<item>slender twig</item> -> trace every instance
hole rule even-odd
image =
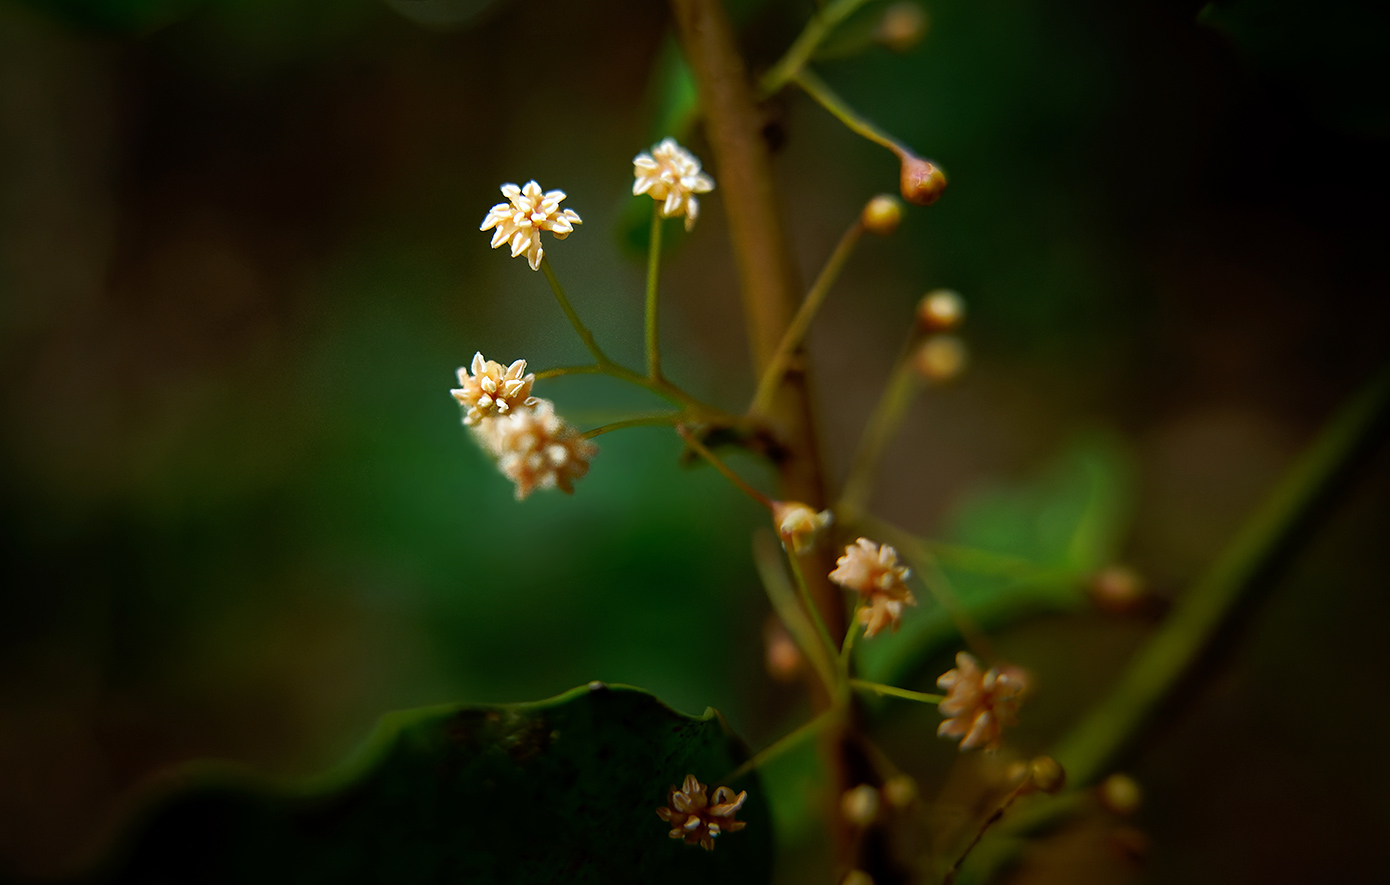
[[[944,699],[944,695],[931,694],[913,691],[873,682],[853,678],[849,680],[850,686],[858,690],[869,692],[883,696],[889,696],[934,705],[938,704]]]
[[[865,230],[860,215],[855,220],[844,233],[785,331],[777,348],[762,374],[749,410],[750,414],[758,414],[766,412],[781,382],[791,356],[801,344],[819,308],[825,299]]]
[[[582,433],[581,438],[588,439],[614,431],[633,427],[650,426],[670,426],[676,424],[684,417],[684,413],[678,412],[670,412],[629,418],[609,423]]]
[[[956,880],[962,864],[992,826],[1002,819],[1004,815],[1030,784],[1026,777],[1023,782],[1013,789],[981,824],[971,841],[961,853],[943,878],[943,885],[952,885]]]
[[[558,367],[541,371],[536,373],[536,380],[542,380],[569,375],[588,374],[605,374],[603,367],[596,365]]]
[[[1381,369],[1330,421],[1205,574],[1180,598],[1166,621],[1134,659],[1108,695],[1051,752],[1067,772],[1070,787],[1087,788],[1119,764],[1188,677],[1192,676],[1223,630],[1244,610],[1277,585],[1278,575],[1309,540],[1318,519],[1348,487],[1357,470],[1381,449],[1390,435],[1390,367]],[[1024,814],[1006,829],[1012,836],[1033,833],[1086,806],[1081,801]],[[1021,847],[1019,840],[1008,840],[971,866],[979,882],[1008,865]]]
[[[720,780],[724,783],[732,783],[747,774],[792,749],[806,739],[813,736],[840,718],[841,710],[837,707],[832,707],[762,750]]]
[[[850,616],[844,639],[840,651],[839,662],[842,672],[848,673],[848,665],[854,644],[861,627],[860,614],[863,608],[863,599],[857,599]]]
[[[802,652],[809,660],[824,684],[827,694],[833,697],[836,693],[837,678],[834,667],[814,626],[803,609],[787,576],[780,542],[768,531],[755,533],[753,540],[754,562],[766,592],[774,610]]]
[[[889,150],[902,160],[915,156],[911,150],[858,114],[818,76],[808,69],[802,68],[795,77],[795,81],[807,94],[855,133]]]
[[[759,92],[763,98],[771,96],[798,75],[823,41],[847,18],[868,0],[836,0],[817,11],[806,24],[802,32],[780,60],[762,76],[759,82]]]
[[[806,578],[797,554],[793,550],[788,550],[787,555],[796,585],[805,606],[810,615],[812,620],[828,654],[834,657],[837,653],[837,648],[831,635],[810,593]]]
[[[662,227],[661,203],[654,200],[650,234],[646,290],[645,333],[648,377],[655,381],[662,379],[660,357],[658,326],[658,280],[660,260]]]
[[[865,510],[871,493],[873,480],[884,450],[901,423],[907,409],[920,386],[915,370],[904,348],[903,354],[899,359],[864,429],[840,498],[835,507],[837,517],[843,522],[850,523],[856,521]]]
[[[597,343],[592,333],[584,324],[572,306],[554,273],[547,258],[541,257],[541,269],[558,302],[575,330],[600,367],[607,367],[615,365]]]
[[[774,502],[766,495],[752,486],[730,468],[710,450],[685,425],[677,425],[676,429],[684,439],[688,446],[718,470],[728,480],[751,498],[768,509],[772,511]]]

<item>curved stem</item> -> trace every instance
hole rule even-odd
[[[916,373],[905,353],[899,360],[863,432],[840,498],[834,509],[843,522],[854,522],[866,511],[875,473],[884,450],[898,428],[919,386]]]
[[[646,291],[645,336],[648,376],[655,381],[661,378],[660,357],[658,330],[658,280],[660,260],[662,226],[661,203],[653,201],[653,208],[650,235]]]
[[[784,736],[760,751],[721,780],[725,783],[731,783],[795,747],[806,739],[839,720],[841,711],[836,706],[826,710],[815,718]]]
[[[589,439],[614,431],[633,427],[650,426],[670,426],[676,424],[684,417],[684,413],[678,412],[672,412],[645,416],[640,416],[609,423],[582,433],[580,438]]]
[[[868,0],[837,0],[819,10],[807,23],[802,32],[780,60],[764,74],[758,84],[761,98],[767,98],[797,77],[820,45],[841,23]]]
[[[797,555],[793,550],[787,550],[787,556],[803,604],[808,611],[827,652],[833,659],[837,654],[837,649],[830,633],[810,593],[801,564]]]
[[[542,256],[541,269],[557,300],[572,326],[601,368],[613,366],[613,362],[597,343],[592,333],[583,323],[570,303],[563,289],[555,275],[547,258]]]
[[[689,447],[695,451],[714,467],[734,485],[754,500],[771,511],[773,507],[773,501],[766,495],[752,486],[739,476],[711,451],[685,426],[678,424],[676,428],[678,432],[684,439]]]
[[[766,413],[786,370],[788,361],[795,350],[799,347],[815,316],[864,231],[861,216],[857,215],[854,221],[844,233],[792,319],[761,376],[749,412],[755,414]]]
[[[802,652],[811,663],[826,689],[827,696],[833,697],[836,693],[837,677],[835,670],[813,625],[798,601],[796,593],[788,580],[783,560],[783,548],[769,530],[754,534],[753,552],[755,565],[774,610]]]
[[[878,683],[857,679],[850,679],[849,683],[851,687],[861,691],[869,692],[883,696],[889,696],[933,705],[938,704],[944,699],[944,695],[931,694],[912,691]]]
[[[864,138],[886,148],[902,159],[915,155],[906,147],[857,113],[821,79],[809,69],[802,69],[796,74],[795,81],[807,94],[839,120],[850,130]]]
[[[536,373],[536,380],[543,380],[570,375],[587,374],[604,374],[603,367],[595,365],[559,367],[541,371]]]

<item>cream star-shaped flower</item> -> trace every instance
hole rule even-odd
[[[481,232],[496,228],[490,246],[495,249],[504,244],[510,244],[512,258],[525,252],[531,269],[538,271],[543,254],[540,235],[541,231],[550,231],[556,239],[563,239],[573,230],[573,226],[583,222],[572,209],[559,210],[559,203],[567,197],[563,191],[555,190],[543,193],[537,182],[532,180],[523,187],[508,183],[501,186],[501,191],[510,201],[494,205],[480,226]]]
[[[587,474],[590,460],[598,450],[596,446],[555,413],[553,403],[540,398],[533,407],[514,410],[503,416],[482,422],[474,427],[480,441],[496,456],[499,469],[514,483],[516,500],[523,500],[537,489],[557,488],[569,495],[573,493],[573,483]]]
[[[688,844],[698,844],[708,851],[714,848],[714,841],[722,832],[735,832],[744,828],[746,823],[734,819],[734,815],[743,805],[747,797],[746,790],[736,794],[728,786],[719,786],[710,797],[707,787],[692,775],[686,776],[681,788],[671,787],[668,793],[668,805],[657,809],[657,815],[670,825],[669,837],[675,839],[682,839]]]
[[[905,582],[911,571],[899,563],[896,550],[888,544],[879,545],[866,538],[859,538],[855,543],[846,547],[844,554],[836,561],[837,568],[828,575],[829,579],[860,594],[866,603],[859,610],[859,621],[865,625],[865,638],[871,638],[885,627],[897,630],[905,606],[916,606],[916,600]]]
[[[692,230],[698,215],[698,201],[694,195],[712,191],[715,185],[713,178],[701,171],[701,163],[689,152],[669,137],[662,140],[650,153],[639,153],[633,160],[635,180],[633,187],[633,195],[648,194],[662,205],[660,211],[662,217],[672,218],[684,215],[686,231]]]
[[[526,360],[517,360],[504,369],[499,362],[484,359],[481,353],[476,353],[471,363],[471,376],[468,368],[459,368],[457,374],[460,388],[449,391],[465,410],[464,424],[471,426],[493,415],[504,415],[517,408],[534,406],[540,401],[530,395],[536,376],[526,372]]]
[[[938,735],[960,740],[959,749],[964,752],[980,746],[988,751],[997,750],[1001,743],[1003,727],[1017,725],[1019,707],[1028,688],[1028,677],[1016,667],[998,666],[982,672],[976,659],[965,651],[956,655],[956,667],[940,676],[937,685],[948,693],[938,706],[939,713],[947,717],[939,726]]]

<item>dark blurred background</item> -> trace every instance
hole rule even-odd
[[[642,685],[688,713],[716,705],[756,745],[805,717],[800,687],[771,681],[763,665],[764,602],[747,541],[761,514],[708,470],[681,470],[675,436],[655,428],[610,435],[574,498],[542,493],[521,504],[467,436],[447,389],[474,352],[540,369],[584,359],[543,281],[476,230],[504,180],[565,189],[585,225],[547,252],[579,309],[616,354],[639,360],[643,260],[631,245],[631,156],[655,142],[669,25],[661,3],[428,0],[0,0],[0,870],[28,874],[63,870],[102,839],[135,784],[174,762],[216,755],[288,777],[323,770],[357,745],[383,711],[435,702],[534,700],[594,679]],[[1324,420],[1388,354],[1386,4],[1099,2],[1095,0],[930,0],[927,38],[906,54],[875,46],[816,67],[851,103],[951,173],[951,189],[936,207],[911,209],[895,237],[864,242],[811,336],[829,462],[841,475],[921,293],[947,285],[967,298],[972,369],[958,385],[926,394],[892,451],[876,507],[911,529],[939,534],[990,491],[1030,482],[1083,440],[1104,439],[1124,503],[1112,516],[1118,556],[1171,596],[1201,571]],[[1385,693],[1390,467],[1382,454],[1234,646],[1226,666],[1155,739],[1135,770],[1149,797],[1137,820],[1154,845],[1143,868],[1116,861],[1094,876],[1217,883],[1371,879],[1390,820]],[[692,235],[677,234],[663,273],[668,368],[694,391],[737,409],[752,390],[718,189]],[[799,94],[770,106],[784,202],[807,280],[864,200],[896,183],[894,158],[851,134]],[[1036,752],[1102,690],[1150,625],[1089,612],[1010,630],[1000,648],[1044,675],[1044,691],[1017,741]],[[655,404],[604,379],[577,377],[538,388],[579,425],[592,426]],[[753,65],[770,64],[798,31],[811,2],[735,3]],[[954,759],[927,710],[885,743],[924,779]],[[798,832],[795,795],[779,811],[789,846]],[[1064,881],[1082,878],[1069,854],[1048,867]]]

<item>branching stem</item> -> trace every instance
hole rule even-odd
[[[809,69],[803,68],[795,75],[795,81],[807,94],[839,120],[854,133],[891,151],[901,160],[916,156],[912,151],[857,113],[821,79]]]
[[[836,0],[818,10],[807,23],[798,37],[780,60],[764,74],[758,84],[761,98],[768,98],[797,77],[823,41],[847,18],[869,0]]]
[[[835,507],[836,514],[843,522],[853,523],[865,512],[878,466],[885,448],[897,430],[920,384],[905,350],[897,363],[863,432],[840,498]]]
[[[609,423],[582,433],[581,438],[590,439],[614,431],[633,427],[650,426],[672,426],[679,422],[686,414],[681,412],[670,412],[643,416],[638,416]]]
[[[881,696],[889,696],[934,705],[938,704],[944,699],[944,695],[931,694],[913,691],[873,682],[851,678],[848,684],[857,690],[877,694]]]
[[[731,783],[799,745],[808,738],[812,737],[839,720],[841,715],[841,709],[832,706],[813,719],[779,739],[753,756],[720,781],[724,783]]]
[[[691,449],[700,455],[736,487],[770,511],[773,509],[773,501],[766,495],[752,486],[730,468],[701,442],[686,426],[678,424],[676,428]]]

